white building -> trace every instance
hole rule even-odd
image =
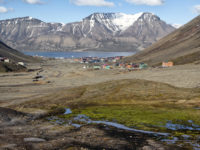
[[[11,61],[7,58],[5,59],[4,60],[5,63],[9,63]]]
[[[25,66],[24,62],[18,62],[18,65]]]

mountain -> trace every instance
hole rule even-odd
[[[95,13],[85,18],[79,22],[70,23],[66,24],[56,23],[46,23],[40,20],[29,17],[19,18],[4,20],[0,21],[0,35],[3,41],[10,46],[17,49],[28,51],[34,50],[35,51],[43,50],[54,51],[76,51],[85,50],[118,51],[137,51],[141,50],[155,42],[166,35],[172,32],[175,28],[167,24],[163,21],[157,16],[151,13],[126,14],[122,13]]]
[[[200,16],[198,16],[190,22],[175,31],[157,42],[148,48],[141,52],[140,52],[133,56],[125,58],[125,61],[130,62],[145,62],[150,64],[151,65],[155,65],[160,63],[164,61],[174,61],[175,65],[181,64],[185,64],[189,63],[200,62]]]
[[[8,58],[13,62],[22,62],[20,61],[25,62],[35,62],[38,61],[34,58],[30,56],[25,55],[18,51],[11,48],[2,42],[0,40],[0,57],[4,57]]]

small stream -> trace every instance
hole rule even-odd
[[[170,121],[167,122],[165,126],[161,126],[167,128],[168,129],[176,131],[179,130],[185,130],[196,131],[200,131],[200,126],[195,124],[194,123],[192,120],[188,120],[188,124],[190,125],[175,124]]]
[[[119,129],[121,129],[129,131],[138,132],[138,133],[151,134],[157,136],[169,136],[169,134],[167,133],[156,132],[148,131],[141,130],[130,128],[121,124],[113,122],[105,121],[97,121],[91,120],[88,116],[80,114],[70,120],[73,122],[73,121],[78,122],[76,121],[81,122],[85,124],[102,124],[118,128]],[[65,114],[64,112],[65,115],[70,114],[72,113],[71,109],[67,108],[65,110]],[[70,124],[73,126],[77,127],[81,127],[83,125],[77,124]]]
[[[73,127],[79,128],[84,125],[89,124],[103,124],[105,125],[114,127],[118,129],[122,129],[128,131],[136,132],[138,133],[149,134],[160,138],[162,142],[164,142],[168,144],[176,144],[180,146],[183,144],[188,144],[192,146],[194,150],[200,150],[200,135],[197,140],[190,140],[191,137],[188,135],[182,135],[180,140],[178,137],[175,137],[173,136],[169,133],[156,132],[150,131],[140,130],[128,127],[122,124],[117,123],[113,122],[105,121],[95,121],[91,119],[87,116],[82,114],[81,114],[69,119],[70,120],[60,118],[56,116],[48,117],[47,119],[52,122],[54,122],[57,124],[68,126],[75,126]],[[194,123],[192,120],[188,120],[188,124],[190,124],[191,125],[174,124],[170,121],[167,122],[165,126],[161,126],[159,127],[164,127],[169,130],[176,131],[181,130],[200,131],[200,126],[195,124]],[[70,108],[66,108],[65,111],[64,115],[72,114],[72,112]]]
[[[90,118],[85,115],[78,115],[72,119],[75,121],[79,121],[82,122],[86,124],[102,124],[118,128],[118,129],[122,129],[124,130],[136,132],[140,133],[149,134],[156,136],[169,136],[169,134],[167,133],[156,132],[148,131],[141,130],[130,128],[121,124],[113,122],[105,121],[94,121],[90,119]]]

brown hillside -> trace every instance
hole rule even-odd
[[[200,59],[200,16],[198,16],[190,22],[162,39],[143,51],[133,56],[132,56],[125,58],[126,63],[127,62],[145,62],[149,64],[150,65],[155,65],[160,63],[163,61],[174,61],[176,65],[177,64],[183,64],[192,63]]]
[[[28,62],[34,62],[39,61],[34,58],[30,56],[25,55],[18,51],[11,48],[2,42],[0,40],[0,57],[5,57],[10,59],[11,61],[16,62],[21,62],[19,61]]]

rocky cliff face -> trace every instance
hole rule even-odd
[[[125,58],[124,61],[129,62],[144,62],[149,64],[150,65],[159,65],[164,61],[173,61],[175,65],[186,64],[191,63],[195,63],[199,64],[200,62],[200,14],[199,16],[195,18],[191,21],[167,36],[163,38],[146,49],[140,52],[135,55]]]
[[[92,50],[115,51],[136,51],[141,50],[145,48],[164,36],[172,32],[175,28],[167,24],[158,17],[150,13],[140,13],[132,15],[121,13],[95,13],[85,18],[81,22],[69,23],[64,25],[59,23],[46,23],[40,20],[29,17],[11,19],[9,20],[4,20],[0,21],[0,36],[3,41],[10,46],[14,48],[27,51],[34,50],[63,51]]]

